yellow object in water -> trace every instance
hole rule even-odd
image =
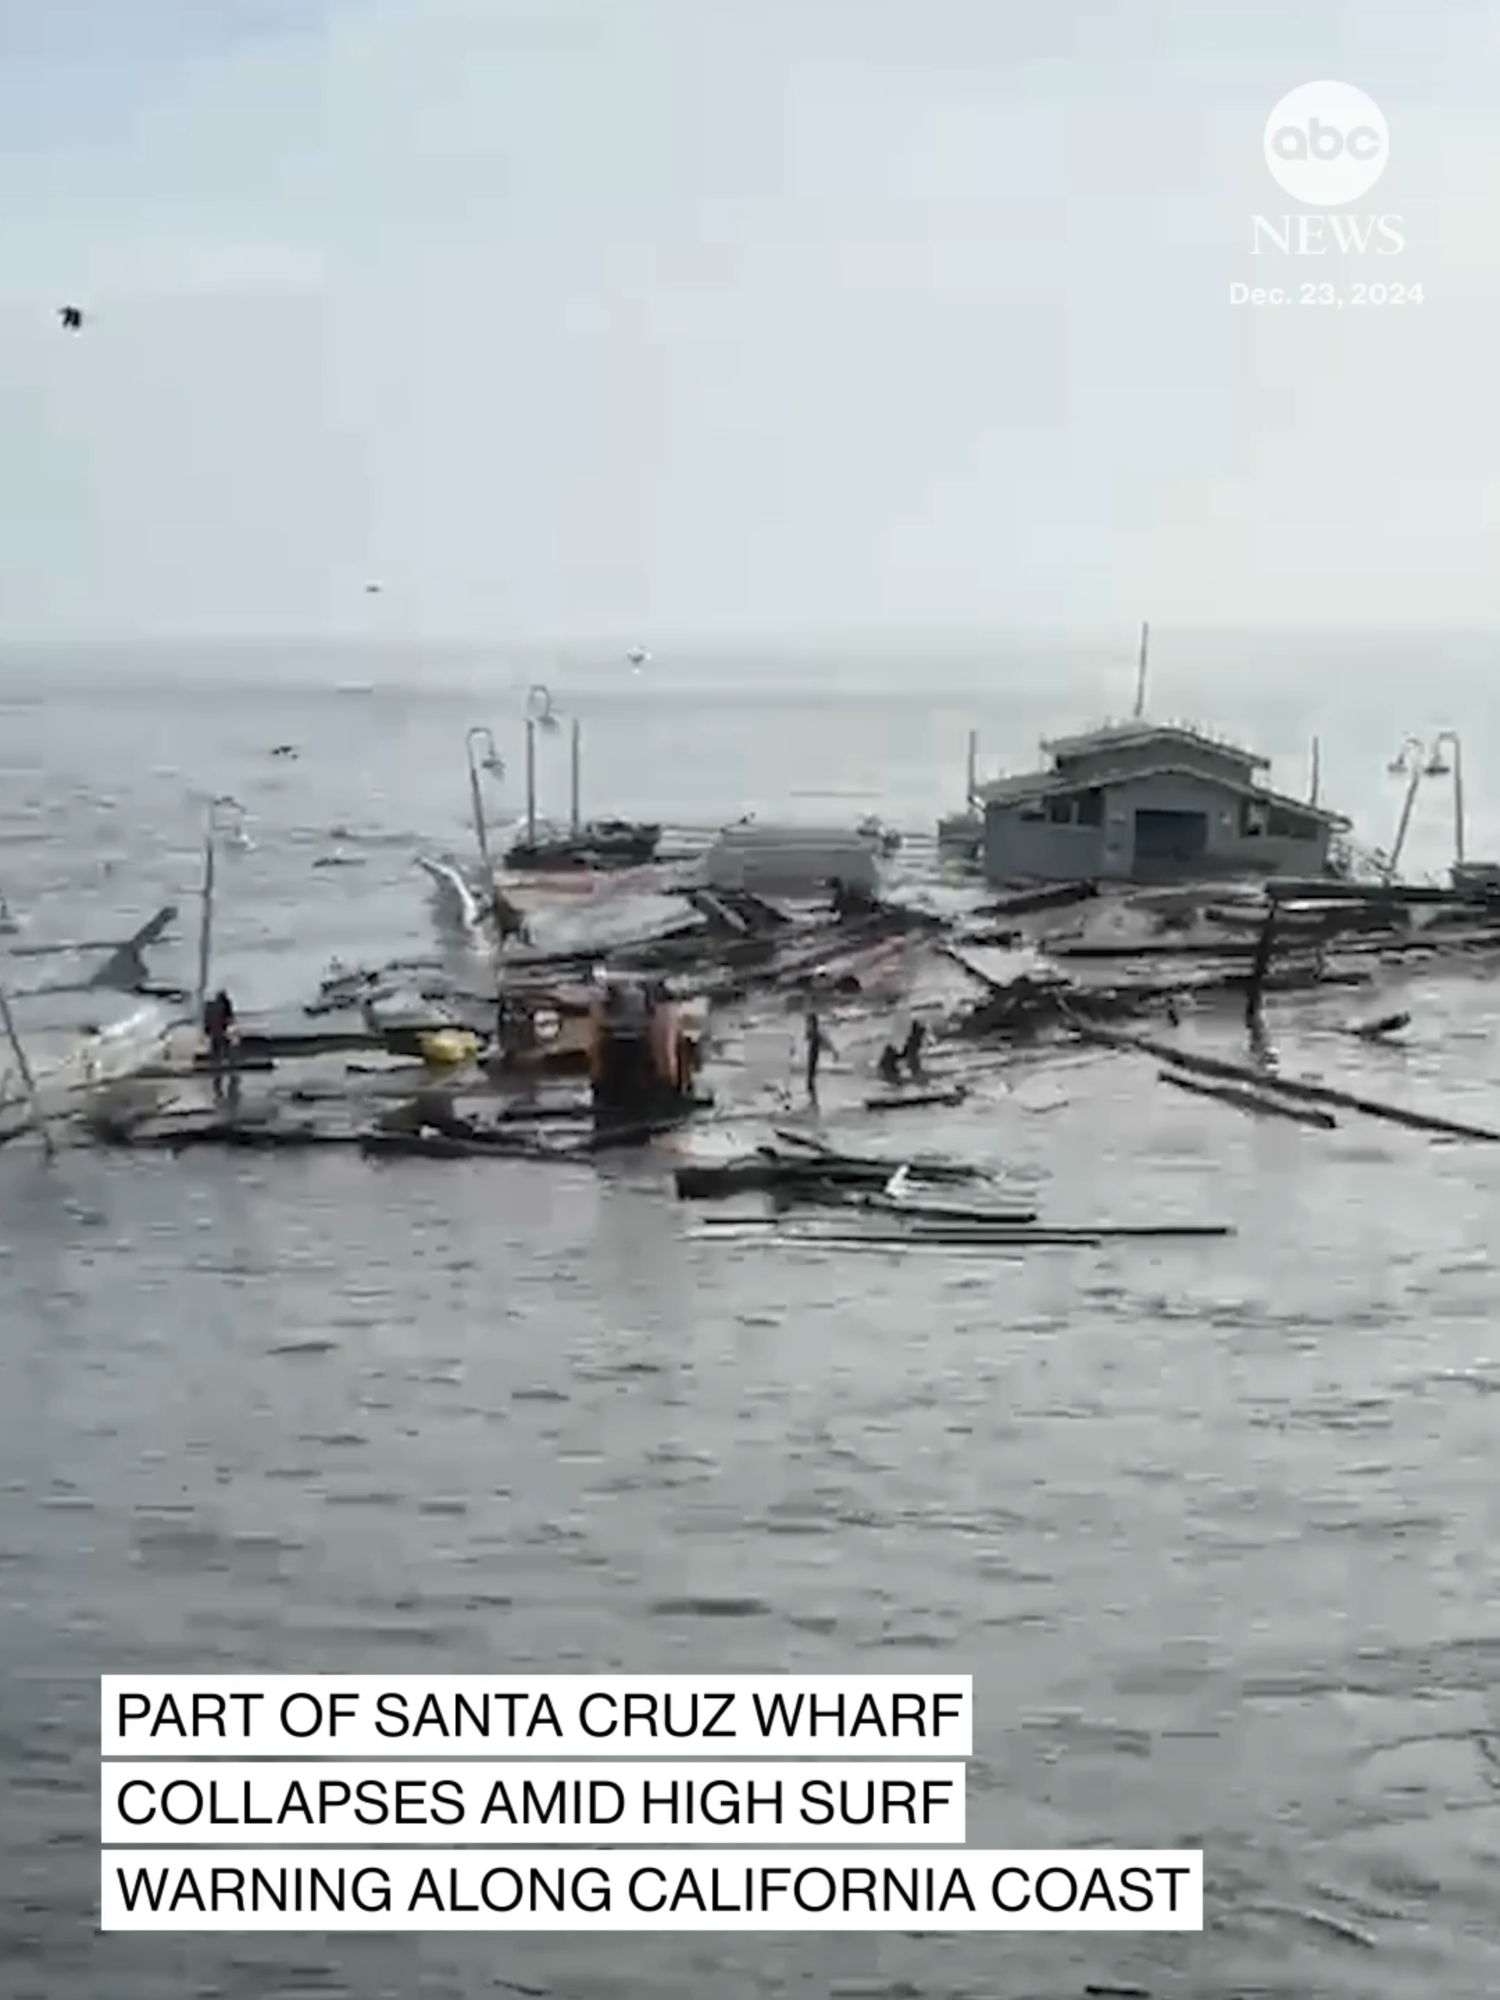
[[[469,1031],[457,1029],[443,1029],[421,1032],[417,1040],[422,1060],[433,1067],[453,1067],[472,1060],[477,1054],[480,1045],[478,1036]]]

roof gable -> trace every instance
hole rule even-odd
[[[1096,729],[1042,742],[1042,753],[1058,761],[1106,758],[1113,752],[1157,746],[1166,754],[1196,753],[1217,763],[1230,763],[1249,771],[1270,769],[1270,760],[1226,739],[1218,738],[1187,722],[1150,723],[1139,720],[1121,723],[1107,723]]]
[[[1318,822],[1335,830],[1348,830],[1353,823],[1344,816],[1274,790],[1247,777],[1242,781],[1179,759],[1110,773],[1090,771],[1085,782],[1071,772],[1043,771],[999,779],[979,788],[978,795],[984,806],[1009,807],[1056,795],[1096,789],[1109,790],[1119,785],[1137,784],[1163,777],[1188,778],[1232,796],[1248,798]]]

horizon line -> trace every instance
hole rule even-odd
[[[668,632],[642,637],[640,631],[496,633],[426,631],[400,635],[318,630],[257,631],[213,629],[133,633],[14,633],[0,635],[0,658],[22,652],[179,652],[199,647],[255,652],[297,649],[407,655],[427,647],[472,654],[598,653],[617,650],[622,657],[639,645],[653,662],[667,655],[725,655],[749,651],[818,652],[859,647],[870,651],[907,653],[914,648],[938,646],[953,652],[1021,644],[1118,644],[1134,651],[1141,623],[1047,621],[984,628],[824,628],[803,633],[747,630],[740,634]],[[1500,639],[1500,623],[1345,623],[1325,618],[1270,621],[1165,621],[1150,619],[1153,645],[1177,639],[1270,639],[1411,640]]]

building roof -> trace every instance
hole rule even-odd
[[[1001,777],[979,785],[975,795],[983,806],[1022,803],[1034,797],[1040,797],[1055,791],[1077,790],[1078,783],[1064,774],[1048,770]]]
[[[714,847],[739,850],[773,851],[782,849],[833,850],[872,849],[872,839],[869,833],[847,825],[805,825],[747,820],[723,827],[715,838]]]
[[[1082,788],[1108,790],[1112,784],[1138,783],[1160,777],[1188,777],[1233,796],[1246,797],[1309,818],[1343,832],[1353,824],[1344,816],[1273,790],[1263,784],[1212,773],[1180,759],[1114,773],[1089,774],[1093,782]],[[1076,793],[1081,787],[1078,775],[1048,769],[999,779],[978,788],[978,796],[983,806],[1014,806],[1057,794]]]
[[[1105,723],[1096,729],[1041,743],[1043,754],[1056,758],[1073,758],[1159,742],[1164,750],[1191,746],[1243,765],[1248,770],[1269,770],[1271,760],[1187,722],[1154,723],[1139,719],[1130,721]]]

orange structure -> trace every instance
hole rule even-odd
[[[695,1101],[692,1086],[698,1063],[697,1039],[681,1007],[660,987],[640,980],[609,979],[592,1006],[590,1021],[590,1067],[595,1125],[651,1124],[687,1112]]]

